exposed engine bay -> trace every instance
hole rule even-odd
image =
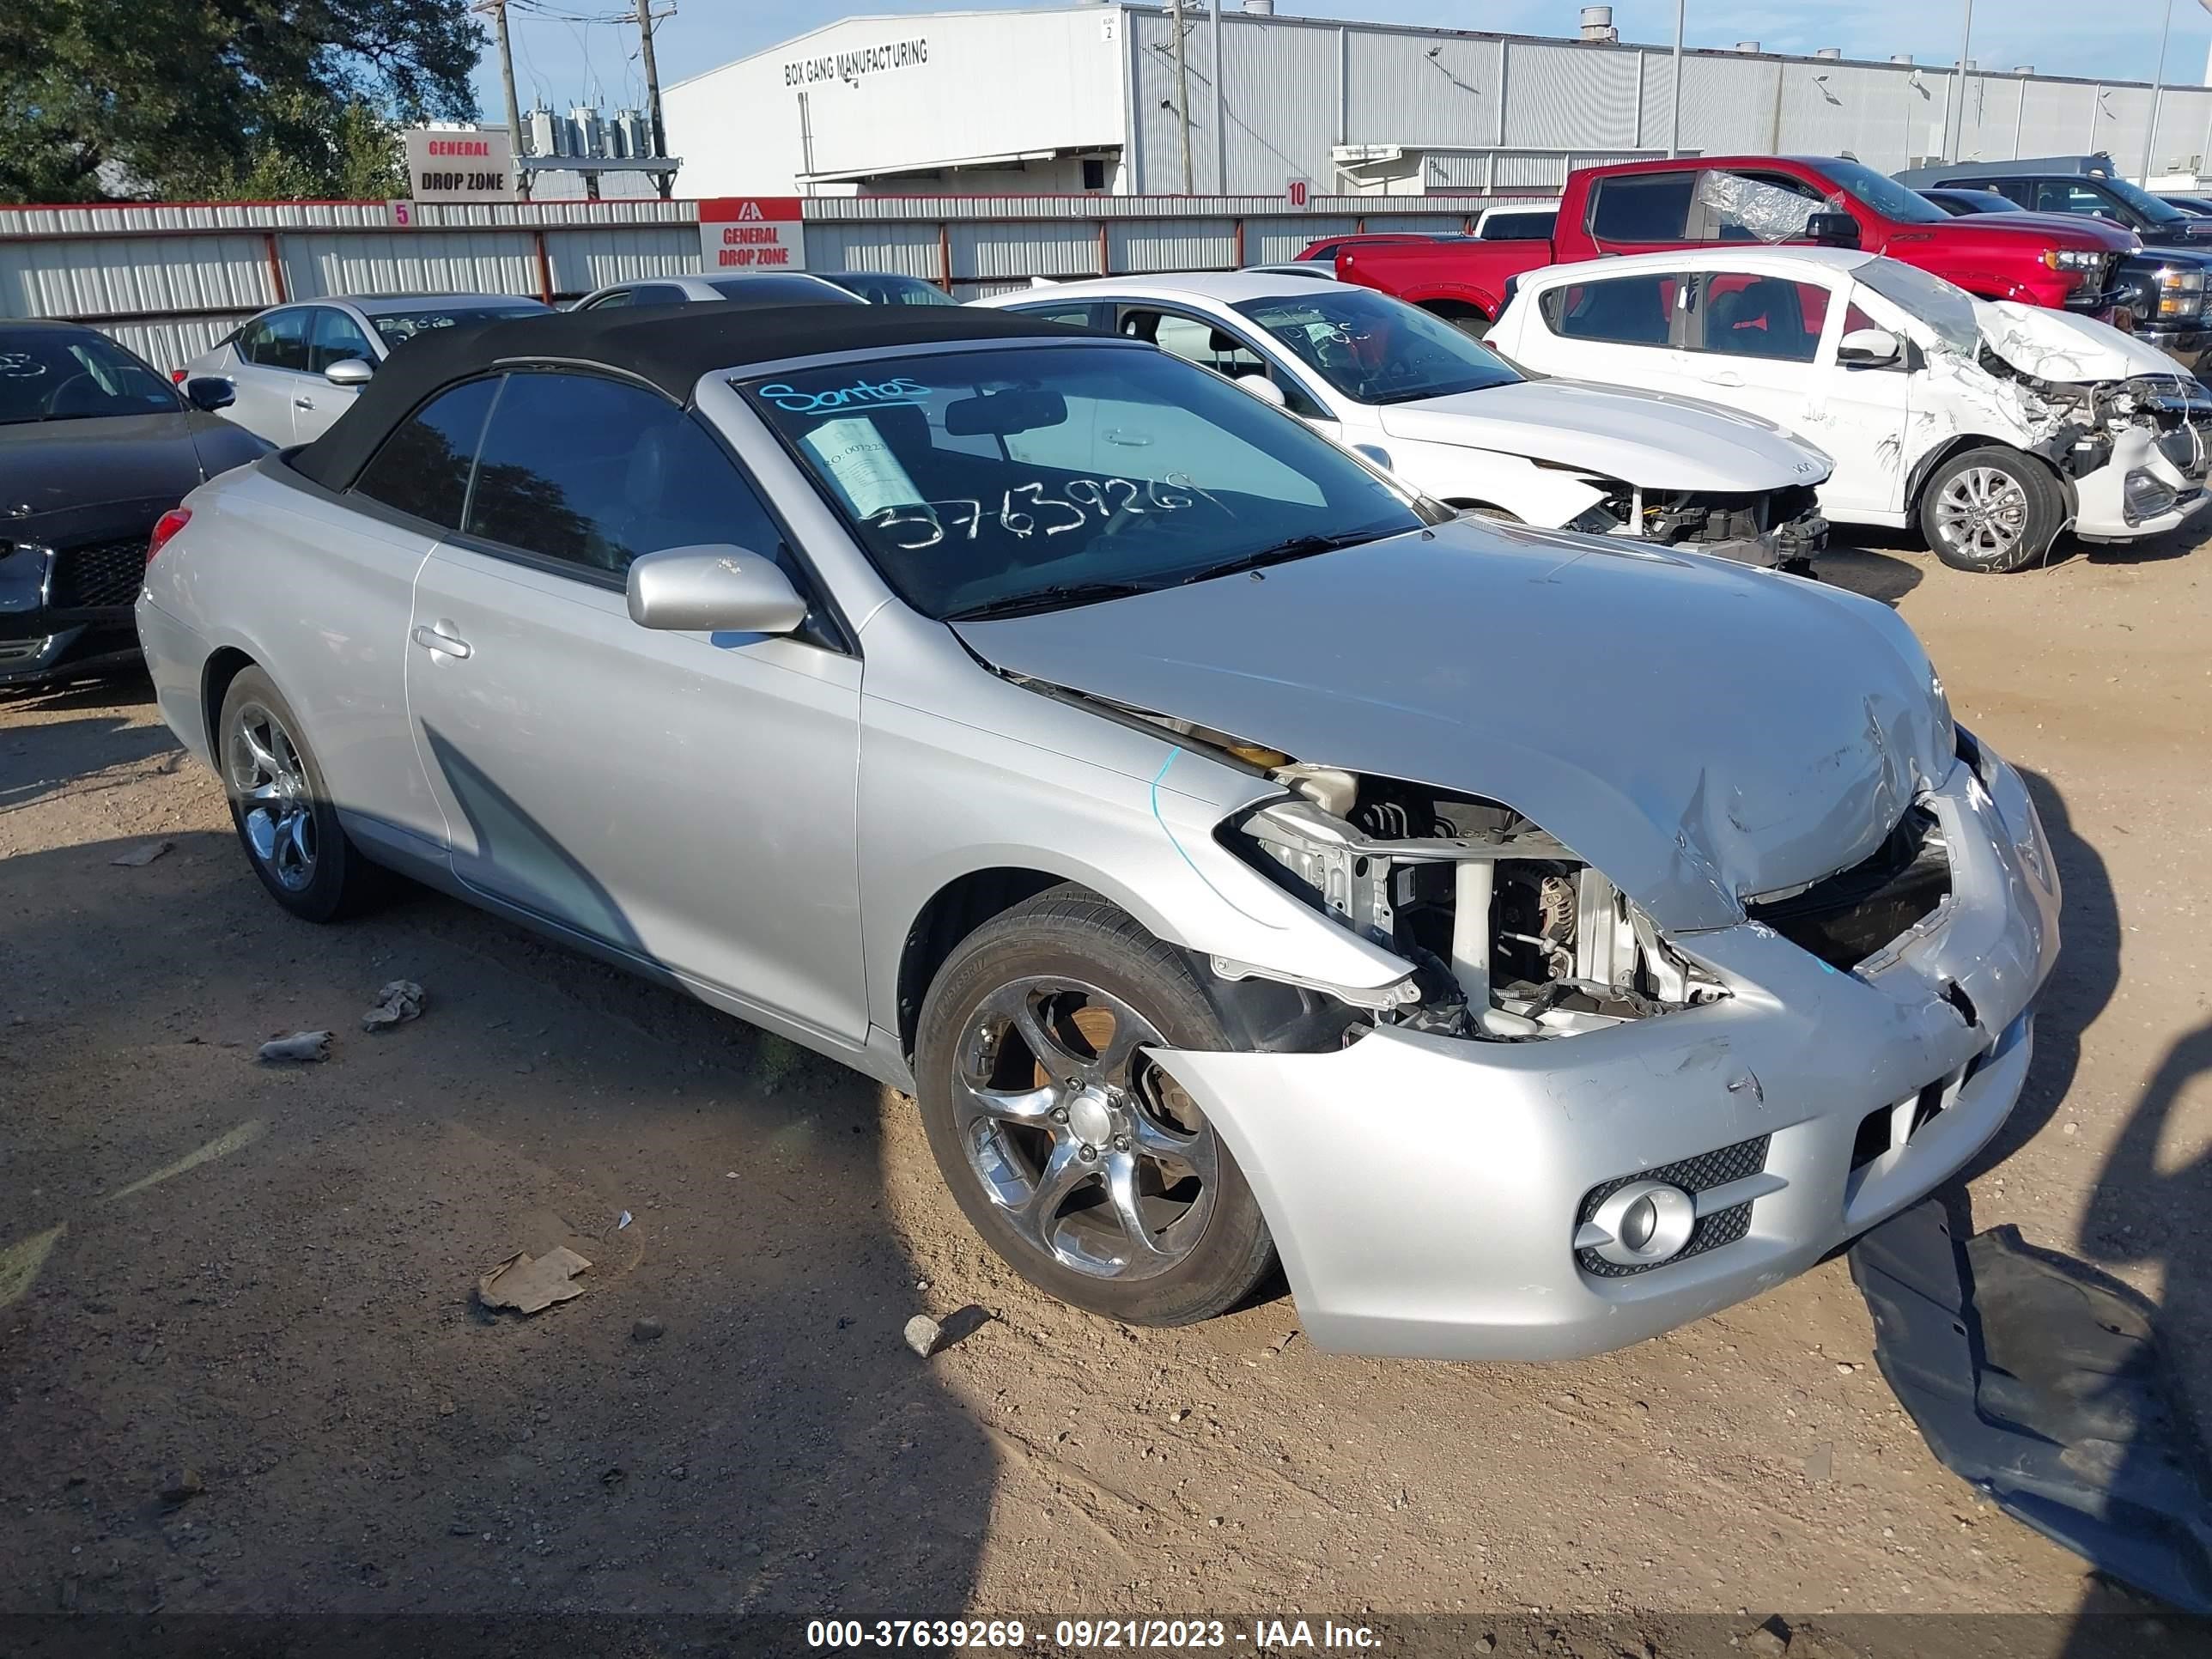
[[[1283,764],[1271,772],[1295,794],[1251,811],[1226,833],[1255,866],[1303,894],[1339,922],[1416,963],[1419,1001],[1377,1011],[1378,1019],[1442,1035],[1515,1041],[1593,1030],[1723,997],[1727,989],[1674,951],[1607,878],[1527,818],[1493,803],[1322,767]]]
[[[1775,490],[1737,494],[1644,489],[1623,483],[1613,483],[1605,498],[1571,520],[1567,527],[1588,533],[1631,536],[1664,546],[1676,545],[1759,567],[1806,571],[1827,542],[1829,524],[1819,507],[1815,486],[1800,485]]]

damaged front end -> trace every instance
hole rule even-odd
[[[1952,364],[1962,392],[1974,381],[1984,398],[1995,398],[2021,430],[2024,446],[2055,465],[2074,487],[2077,532],[2087,538],[2124,540],[2167,529],[2204,505],[2212,459],[2212,393],[2147,345],[2076,319],[2008,304],[1979,306],[1983,343],[1971,365],[1960,356]]]
[[[1510,809],[1481,799],[1323,767],[1282,763],[1270,774],[1293,793],[1247,811],[1222,828],[1224,846],[1342,925],[1414,964],[1414,996],[1376,1010],[1376,1022],[1447,1036],[1518,1042],[1600,1029],[1728,996],[1720,981],[1674,951],[1630,900],[1564,844]],[[1234,980],[1260,970],[1216,957],[1214,971]]]
[[[1586,533],[1632,537],[1663,546],[1678,546],[1753,566],[1807,574],[1828,540],[1829,524],[1818,505],[1817,489],[1811,483],[1765,491],[1735,493],[1647,489],[1620,483],[1607,483],[1607,495],[1565,526]]]

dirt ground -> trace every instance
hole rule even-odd
[[[827,1062],[444,899],[412,892],[363,921],[322,930],[287,920],[250,876],[208,771],[174,747],[140,684],[0,699],[0,1612],[370,1613],[392,1610],[986,1613],[1607,1612],[2071,1612],[2090,1589],[2081,1562],[1984,1505],[1936,1462],[1869,1363],[1870,1323],[1840,1261],[1723,1316],[1608,1358],[1543,1367],[1387,1363],[1316,1352],[1285,1297],[1196,1329],[1124,1330],[1044,1301],[981,1247],[940,1186],[910,1107]],[[2212,555],[2179,541],[2130,553],[2081,550],[2033,574],[1975,579],[1877,544],[1835,555],[1830,578],[1898,605],[1929,642],[1961,718],[2031,774],[2066,884],[2064,956],[2044,1002],[2027,1097],[1971,1180],[1972,1218],[2092,1261],[2155,1300],[2183,1371],[2212,1392],[2212,1251],[2197,1229],[2212,1194]],[[526,1322],[477,1309],[476,1277],[505,1255],[565,1243],[591,1260],[582,1297]],[[379,1037],[357,1024],[378,987],[400,976],[428,988],[425,1017]],[[258,1066],[256,1043],[300,1027],[338,1033],[328,1065]],[[899,1336],[916,1310],[950,1319],[957,1342],[925,1364]],[[141,868],[113,860],[153,837],[174,848]]]

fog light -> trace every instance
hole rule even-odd
[[[1673,1258],[1688,1244],[1696,1223],[1694,1201],[1687,1192],[1664,1182],[1646,1180],[1631,1182],[1606,1195],[1574,1239],[1577,1248],[1592,1249],[1605,1261],[1624,1267],[1652,1265]]]
[[[2146,471],[2137,470],[2129,473],[2124,485],[2124,517],[2130,525],[2160,515],[2172,508],[2178,498],[2174,489]]]

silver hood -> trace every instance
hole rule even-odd
[[[1517,809],[1604,872],[1665,929],[1686,933],[1741,921],[1741,900],[1821,878],[1872,854],[1920,789],[1948,774],[1955,738],[1925,654],[1906,625],[1885,606],[1812,581],[1582,537],[1461,521],[1266,569],[1080,608],[955,626],[976,654],[1003,671],[1208,726],[1295,757],[1486,797]]]

